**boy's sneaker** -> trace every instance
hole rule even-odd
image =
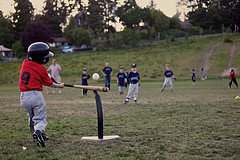
[[[125,100],[124,104],[128,104],[129,102],[130,101]]]
[[[36,143],[37,141],[37,145],[40,147],[45,147],[45,143],[43,137],[42,138],[42,133],[38,130],[33,133],[33,138]]]
[[[61,92],[63,91],[59,91],[59,94],[63,93]]]
[[[170,91],[173,92],[173,90]]]
[[[137,104],[137,100],[134,100],[134,103]]]
[[[49,137],[46,136],[45,133],[42,133],[42,138],[43,136],[44,141],[49,140]]]
[[[164,88],[162,88],[161,91],[162,93],[164,90]]]
[[[53,91],[52,94],[55,94],[55,91]]]

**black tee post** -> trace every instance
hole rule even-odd
[[[97,110],[98,124],[98,137],[99,139],[103,139],[103,118],[102,105],[100,96],[97,91],[94,90],[93,93],[94,91],[95,97]]]

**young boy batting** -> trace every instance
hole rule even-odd
[[[233,68],[231,69],[230,70],[230,76],[229,74],[230,78],[229,87],[227,88],[231,88],[232,84],[233,81],[238,89],[239,87],[235,76],[235,72]]]
[[[87,86],[88,86],[87,78],[88,80],[90,77],[90,75],[87,75],[87,69],[85,68],[83,69],[82,78],[82,83],[80,84]],[[87,91],[89,90],[85,89],[82,89],[82,95],[87,95]]]
[[[128,75],[130,85],[129,86],[128,94],[124,103],[125,104],[129,103],[129,100],[131,97],[133,93],[134,103],[137,104],[138,88],[139,90],[140,82],[140,76],[138,72],[137,71],[137,66],[136,64],[132,64],[131,67],[131,71]]]
[[[169,83],[171,90],[172,93],[173,89],[172,78],[173,76],[174,80],[176,79],[173,73],[170,69],[170,65],[168,63],[166,66],[166,70],[164,74],[165,76],[165,80],[163,85],[163,89],[162,87],[161,92],[163,92],[168,83]]]
[[[47,68],[42,65],[48,63],[50,57],[54,56],[54,53],[49,52],[49,48],[47,44],[42,42],[38,42],[31,44],[28,48],[27,57],[24,61],[21,69],[19,83],[19,87],[21,92],[21,96],[20,98],[21,104],[25,109],[29,117],[29,128],[33,135],[33,139],[37,142],[38,146],[45,147],[45,140],[48,140],[44,133],[45,128],[48,124],[46,120],[46,104],[43,95],[42,96],[43,85],[53,87],[60,88],[64,88],[64,83],[58,84],[54,83],[48,75]]]
[[[125,83],[126,85],[126,75],[123,71],[123,67],[121,66],[119,70],[119,73],[117,75],[117,82],[119,89],[119,94],[123,94],[123,88]]]

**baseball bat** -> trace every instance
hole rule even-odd
[[[97,91],[104,92],[108,92],[109,90],[110,89],[106,87],[94,86],[90,86],[78,85],[74,85],[64,84],[65,87],[70,87],[84,89]]]

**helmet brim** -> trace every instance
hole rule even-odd
[[[55,55],[51,52],[48,52],[50,53],[42,58],[54,57],[53,56]]]

